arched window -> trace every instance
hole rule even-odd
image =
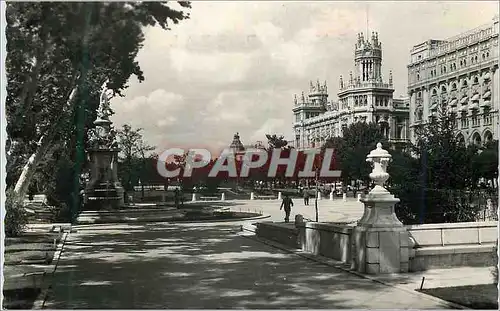
[[[437,95],[437,91],[438,90],[434,89],[432,91],[432,96],[436,96]]]
[[[478,84],[479,82],[477,75],[475,78],[474,76],[473,84]]]
[[[490,131],[486,131],[484,134],[484,142],[487,143],[492,142],[493,140],[493,136],[491,132]]]
[[[457,87],[456,83],[453,83],[452,86],[452,90],[456,90],[457,88]]]
[[[481,144],[481,136],[477,132],[473,134],[472,139],[472,143],[477,146],[480,146]]]
[[[465,139],[463,135],[461,134],[460,133],[457,137],[457,141],[463,146],[465,146]]]
[[[420,79],[420,77],[418,73],[417,72],[416,78],[418,82]]]
[[[446,93],[447,91],[445,86],[443,86],[445,85],[441,86],[441,91],[442,93]]]
[[[462,88],[466,88],[468,85],[467,80],[464,79],[462,83]]]

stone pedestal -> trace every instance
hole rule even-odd
[[[86,186],[85,193],[86,198],[85,209],[90,210],[112,209],[125,206],[124,199],[124,190],[119,181],[118,182],[117,171],[118,155],[119,149],[113,149],[92,149],[88,150],[90,159],[90,180]]]
[[[353,232],[355,244],[355,268],[358,272],[370,274],[379,274],[402,273],[408,272],[409,266],[409,234],[404,227],[395,228],[371,228],[360,226],[356,226]]]
[[[319,190],[317,193],[317,198],[318,200],[322,200],[321,192]]]
[[[334,199],[334,195],[333,190],[331,193],[330,191],[329,198],[332,202]]]
[[[409,234],[406,228],[397,217],[394,210],[394,205],[400,201],[384,188],[383,184],[389,177],[386,171],[387,165],[391,158],[390,154],[386,151],[382,149],[381,144],[377,144],[377,149],[371,152],[367,160],[373,164],[373,170],[369,177],[377,184],[367,195],[361,196],[360,200],[365,206],[364,213],[353,231],[354,237],[354,267],[358,272],[372,274],[397,273],[408,272],[409,266]]]
[[[107,86],[109,79],[102,84],[101,90],[99,107],[97,113],[97,118],[94,122],[95,127],[88,130],[88,135],[90,147],[87,151],[89,159],[90,171],[90,179],[86,185],[85,190],[85,202],[84,209],[91,210],[113,209],[125,206],[124,199],[124,190],[119,181],[117,175],[118,155],[119,149],[115,131],[109,117],[114,113],[110,107],[109,101],[112,96]]]
[[[281,200],[282,200],[282,192],[278,192],[278,198],[276,199]]]
[[[250,200],[255,200],[254,192],[251,192],[250,196]]]

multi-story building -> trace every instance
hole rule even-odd
[[[328,101],[328,94],[326,82],[322,85],[318,81],[315,86],[311,81],[309,93],[307,97],[303,92],[299,100],[295,94],[295,105],[293,109],[295,116],[294,129],[295,135],[294,146],[299,149],[320,147],[329,137],[342,136],[342,128],[356,122],[375,122],[379,124],[387,138],[393,142],[404,142],[408,140],[409,116],[409,104],[407,98],[393,99],[392,73],[390,73],[388,82],[384,82],[382,76],[382,45],[378,39],[378,33],[372,33],[371,40],[363,38],[363,33],[359,33],[355,44],[354,63],[355,68],[354,73],[350,73],[347,82],[340,76],[340,82],[337,102]]]
[[[499,82],[498,69],[498,45],[499,25],[498,16],[489,23],[446,40],[429,40],[413,47],[408,68],[408,93],[410,97],[410,116],[411,140],[415,141],[418,134],[417,128],[442,111],[455,114],[457,119],[455,126],[458,138],[465,143],[481,144],[492,139],[498,139]]]

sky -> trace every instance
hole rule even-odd
[[[293,136],[293,96],[309,89],[309,80],[327,82],[330,100],[336,101],[340,74],[347,78],[354,65],[354,47],[358,32],[377,31],[383,48],[382,75],[386,82],[392,69],[396,98],[406,94],[409,53],[413,46],[430,39],[446,39],[491,21],[498,12],[498,3],[494,1],[445,2],[429,1],[334,2],[320,1],[315,2],[269,1],[237,2],[194,1],[190,12],[191,18],[171,27],[169,31],[154,27],[146,28],[144,45],[137,57],[146,79],[141,84],[132,76],[123,97],[114,98],[111,103],[116,114],[112,118],[116,128],[128,124],[135,128],[142,128],[145,141],[157,147],[156,153],[169,148],[225,148],[231,143],[234,133],[239,132],[243,144],[252,144],[258,141],[266,142],[266,134],[279,134],[290,140]]]

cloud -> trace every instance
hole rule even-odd
[[[261,140],[267,136],[264,135],[269,134],[275,134],[280,135],[284,133],[285,129],[285,120],[282,119],[270,118],[257,130],[256,130],[250,138],[251,140],[256,141]]]
[[[293,95],[308,89],[309,80],[327,81],[331,99],[336,101],[340,75],[347,77],[350,71],[354,71],[353,51],[357,32],[377,31],[383,47],[383,76],[387,78],[389,70],[393,71],[396,97],[406,93],[407,77],[406,67],[412,46],[431,38],[445,39],[489,21],[498,10],[496,2],[477,1],[463,2],[420,2],[417,7],[414,2],[367,2],[363,3],[341,2],[208,2],[193,2],[190,19],[171,26],[170,32],[155,28],[145,28],[145,41],[137,59],[147,78],[142,84],[131,78],[124,98],[115,98],[112,103],[116,114],[113,119],[118,128],[125,123],[144,128],[144,136],[147,141],[162,148],[174,144],[179,145],[225,147],[231,143],[234,133],[239,132],[243,142],[266,141],[265,134],[282,134],[291,140],[293,136]]]

